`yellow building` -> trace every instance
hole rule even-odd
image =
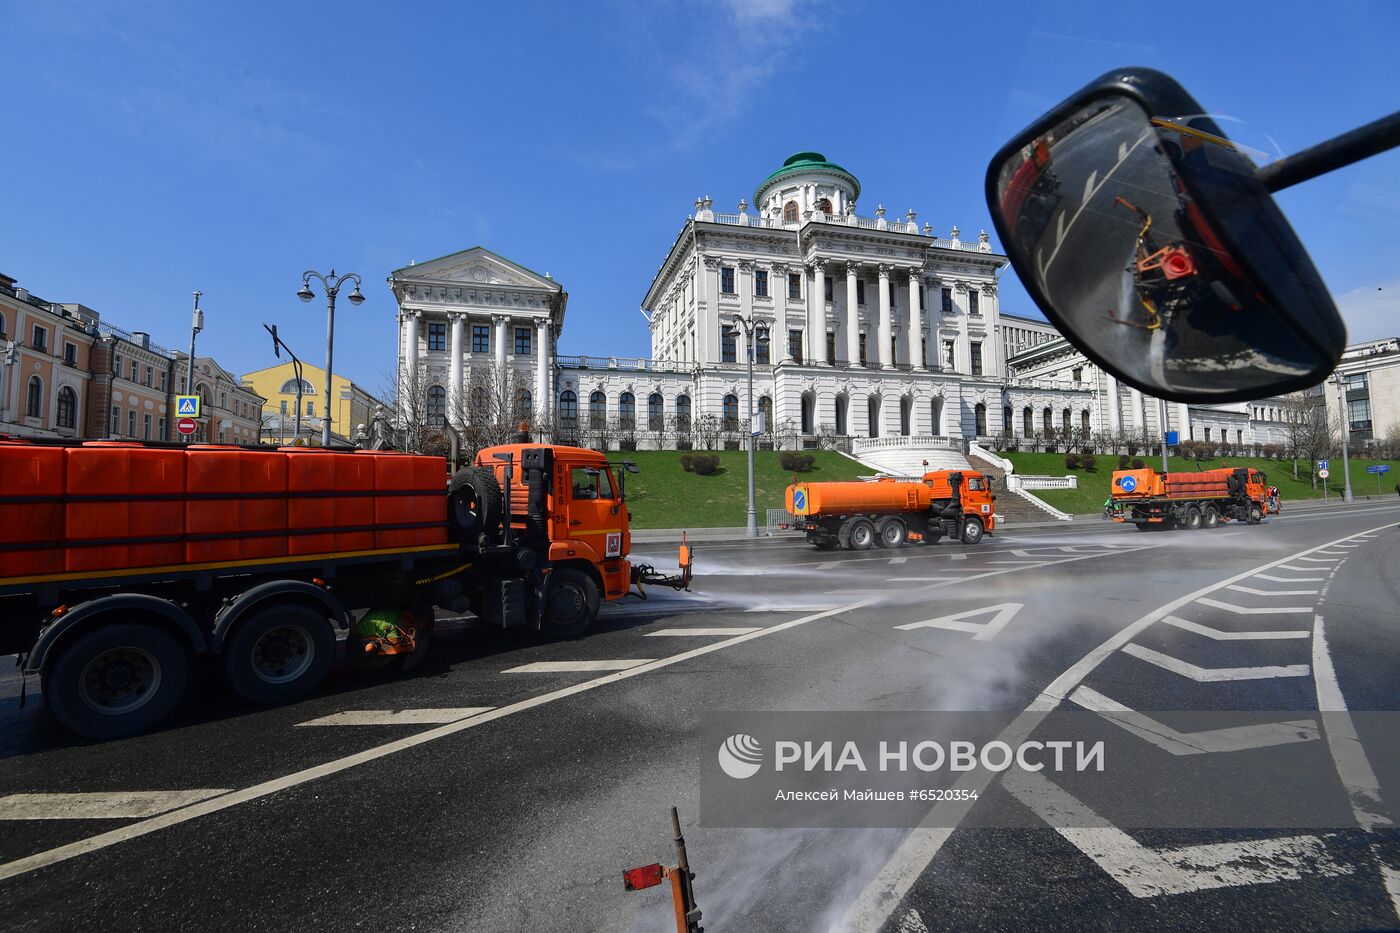
[[[284,363],[243,375],[241,381],[267,400],[263,409],[261,441],[270,444],[291,443],[297,436],[297,382],[292,362]],[[368,425],[376,406],[389,407],[365,390],[337,373],[332,386],[331,430],[334,439],[344,442],[352,439],[360,425]],[[300,436],[309,444],[320,444],[322,420],[327,410],[325,395],[325,370],[308,363],[302,363]]]

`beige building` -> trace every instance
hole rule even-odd
[[[9,276],[0,275],[0,433],[36,437],[81,437],[85,432],[90,401],[90,359],[97,332],[92,321],[78,316],[65,307],[33,296]]]
[[[176,386],[176,394],[195,394],[200,395],[202,414],[194,440],[201,442],[254,445],[259,442],[264,398],[209,357],[196,357],[194,369],[194,392],[186,393],[188,354],[176,353],[173,381]]]

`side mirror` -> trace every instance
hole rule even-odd
[[[635,462],[631,461],[622,461],[623,467],[627,473],[637,475],[640,471]]]
[[[1127,383],[1154,396],[1181,402],[1230,402],[1284,393],[1317,384],[1334,368],[1345,346],[1345,328],[1322,279],[1248,158],[1173,78],[1148,69],[1123,69],[1101,77],[1049,112],[997,153],[987,171],[986,194],[997,232],[1024,286],[1047,317],[1088,358]]]

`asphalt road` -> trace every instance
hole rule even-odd
[[[20,710],[16,677],[0,681],[0,930],[668,930],[666,888],[624,893],[622,869],[672,858],[667,807],[678,805],[708,931],[1019,929],[1391,929],[1399,927],[1396,839],[1361,763],[1371,763],[1382,789],[1400,778],[1384,770],[1395,735],[1361,712],[1397,708],[1400,504],[1369,502],[1346,508],[1289,512],[1260,526],[1149,534],[1102,522],[1006,531],[971,549],[952,544],[860,553],[817,552],[792,539],[700,545],[696,592],[609,607],[597,630],[576,641],[547,643],[458,623],[437,640],[432,658],[413,676],[361,675],[339,666],[315,697],[274,710],[237,705],[212,683],[197,686],[179,717],[157,733],[92,745],[67,738],[34,700]],[[738,829],[700,824],[700,769],[716,752],[699,738],[708,712],[1029,710],[1094,709],[1109,717],[1177,710],[1265,711],[1293,720],[1322,709],[1355,711],[1354,737],[1331,719],[1314,744],[1366,830],[1120,829],[1111,821],[1121,804],[973,771],[964,778],[1019,816],[1021,829],[957,828],[946,818],[919,829]],[[1206,740],[1148,727],[1162,753],[1159,781],[1190,782],[1169,745]],[[1269,772],[1242,770],[1237,780],[1270,794]],[[1227,747],[1189,756],[1192,761],[1246,761]],[[1152,793],[1152,772],[1123,781],[1123,792]],[[1105,817],[1065,829],[1064,811],[1076,809]],[[662,567],[670,548],[647,546]]]

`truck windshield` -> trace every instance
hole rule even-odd
[[[614,499],[610,476],[606,469],[595,467],[576,467],[571,472],[572,497],[576,500]]]

